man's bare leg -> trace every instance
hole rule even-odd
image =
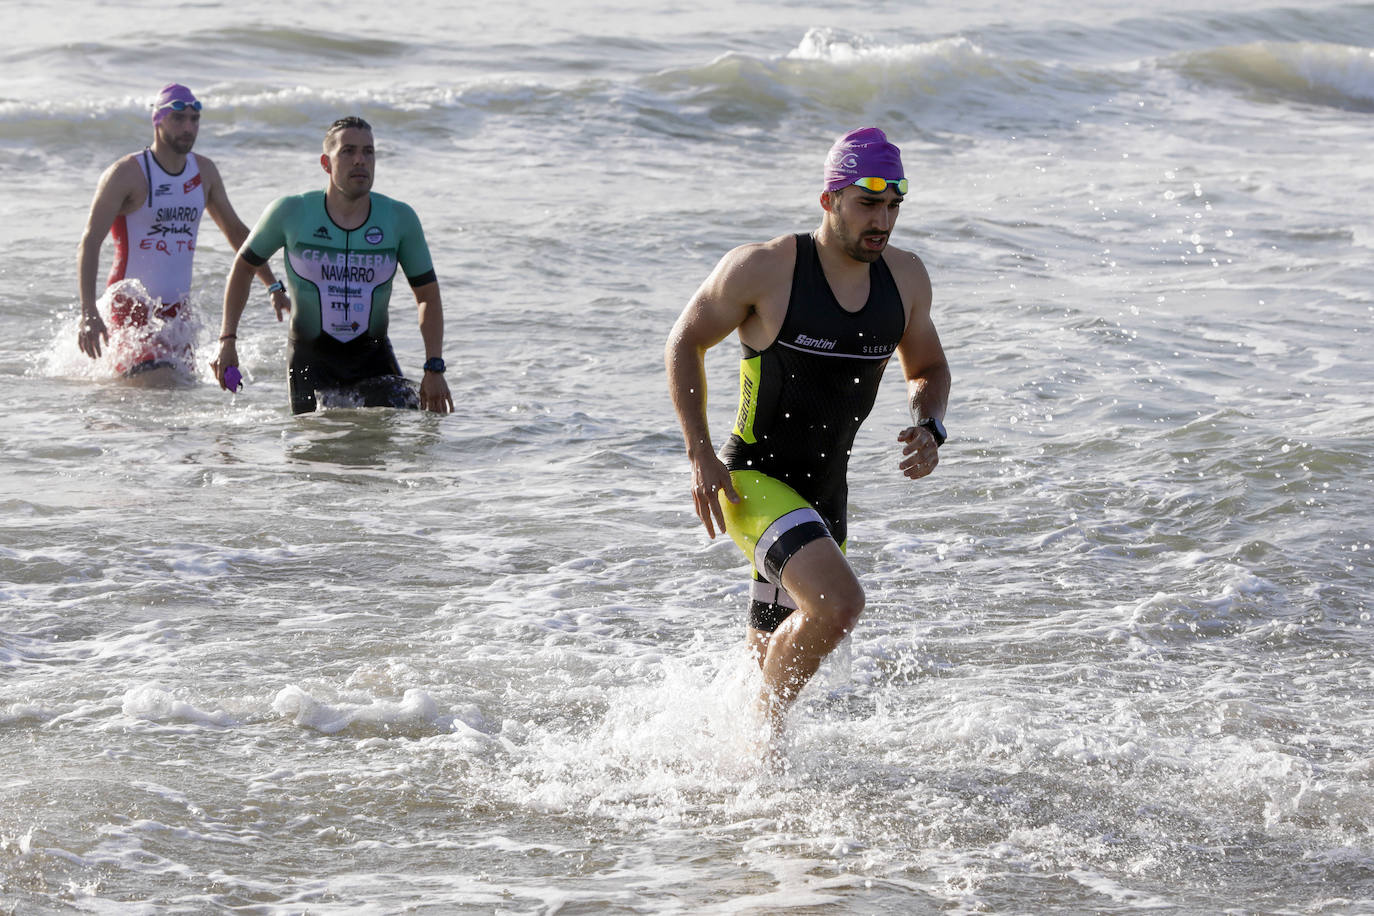
[[[788,562],[783,573],[783,586],[798,606],[771,635],[754,629],[749,630],[750,646],[759,652],[764,685],[759,698],[759,708],[774,737],[780,735],[787,712],[802,689],[818,669],[821,662],[853,628],[862,612],[865,600],[863,590],[838,545],[828,537],[805,544]]]

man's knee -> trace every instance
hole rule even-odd
[[[819,597],[817,615],[825,621],[833,636],[837,641],[850,633],[855,627],[865,607],[866,599],[864,591],[857,581],[833,585],[829,593],[822,593]]]
[[[854,628],[865,607],[865,592],[840,549],[831,539],[814,541],[797,553],[784,572],[784,587],[801,609],[819,625],[831,630],[836,639],[841,638]]]
[[[864,610],[866,600],[864,590],[851,575],[847,581],[842,580],[813,594],[804,594],[801,605],[786,589],[758,579],[753,580],[751,591],[750,628],[770,634],[801,606],[812,616],[821,616],[833,620],[840,626],[852,628]]]

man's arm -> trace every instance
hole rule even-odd
[[[239,251],[250,232],[249,228],[239,217],[229,201],[223,182],[214,163],[205,156],[197,156],[205,190],[206,210],[229,242],[235,252]],[[278,322],[282,321],[292,305],[284,287],[272,292],[272,302]],[[269,264],[265,262],[255,270],[256,276],[269,288],[277,282]]]
[[[131,212],[138,206],[146,192],[146,180],[133,157],[125,157],[108,168],[101,176],[92,203],[84,231],[78,247],[77,265],[79,298],[82,318],[78,333],[78,344],[81,350],[92,358],[100,357],[102,340],[108,344],[108,332],[96,307],[96,286],[100,249],[116,218],[121,214]]]
[[[442,359],[444,324],[440,292],[437,280],[433,280],[413,289],[417,301],[419,325],[427,359],[436,357]],[[443,413],[453,412],[453,401],[444,374],[425,370],[420,386],[420,405],[422,409]]]
[[[223,303],[219,354],[210,364],[213,372],[223,390],[230,390],[223,379],[226,368],[239,365],[236,349],[236,338],[239,322],[245,308],[256,268],[240,253],[235,258],[226,283]]]
[[[938,463],[938,446],[932,431],[917,424],[930,417],[943,422],[951,383],[950,370],[931,315],[932,299],[931,284],[924,267],[915,255],[906,254],[903,259],[894,258],[899,287],[905,291],[909,309],[907,327],[896,351],[907,383],[907,399],[912,423],[898,434],[898,441],[906,443],[899,467],[905,476],[915,480],[931,473]]]
[[[440,291],[424,232],[418,216],[412,207],[397,200],[396,204],[398,243],[396,254],[398,264],[411,286],[417,302],[419,324],[427,362],[433,357],[442,360],[444,323]],[[424,370],[420,386],[420,405],[422,409],[440,413],[453,412],[453,401],[443,373]]]
[[[777,249],[757,245],[740,247],[728,253],[692,297],[677,320],[665,346],[665,362],[670,393],[680,423],[693,474],[692,492],[695,510],[711,537],[726,527],[716,491],[723,490],[733,504],[740,500],[730,481],[729,472],[715,454],[708,423],[705,360],[705,352],[742,326],[750,317],[758,298],[756,292],[766,285]]]

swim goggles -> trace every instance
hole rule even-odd
[[[189,108],[195,111],[202,111],[202,103],[198,100],[194,100],[187,102],[183,100],[177,99],[158,106],[156,110],[170,109],[176,111],[183,111]]]
[[[906,195],[909,184],[906,178],[891,180],[878,177],[865,177],[854,180],[852,184],[874,193],[882,193],[890,186],[894,188],[899,195]]]

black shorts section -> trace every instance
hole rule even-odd
[[[401,376],[401,371],[389,340],[362,337],[343,343],[325,335],[313,341],[291,339],[288,343],[288,385],[293,413],[313,412],[318,406],[315,391],[353,386],[366,380],[387,376]],[[398,406],[389,404],[365,404],[362,406]]]
[[[418,385],[398,375],[388,375],[370,378],[341,387],[325,387],[315,389],[316,409],[337,408],[365,408],[380,407],[415,410],[419,408]]]
[[[757,600],[753,600],[750,607],[749,618],[749,626],[753,629],[771,633],[795,610],[779,604],[772,604]]]
[[[764,574],[768,581],[778,585],[782,585],[782,574],[786,564],[802,547],[818,539],[831,537],[831,532],[822,521],[812,520],[797,525],[784,532],[767,551],[764,561]]]

